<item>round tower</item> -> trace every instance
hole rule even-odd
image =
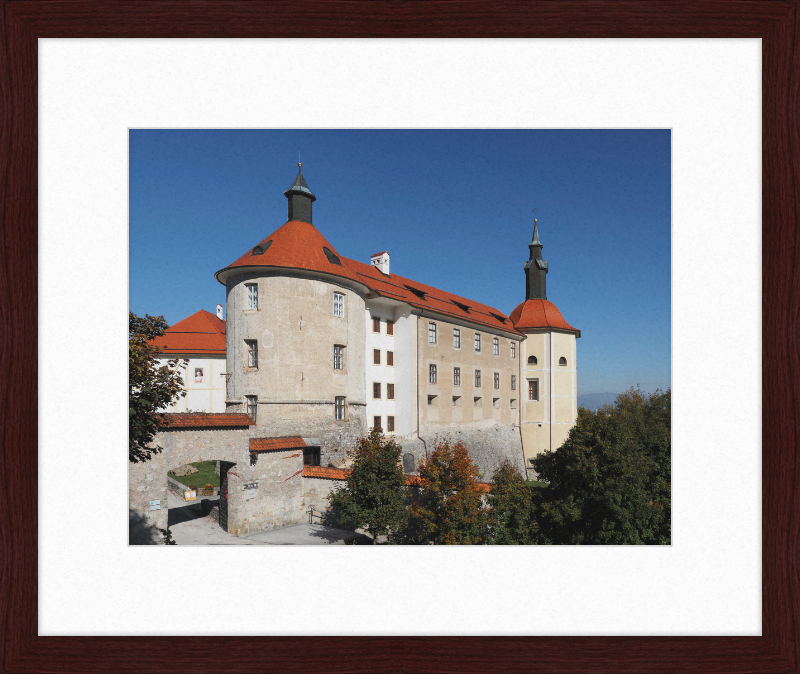
[[[522,348],[520,380],[522,384],[520,419],[520,426],[526,470],[532,478],[532,459],[544,451],[555,451],[566,439],[577,418],[577,356],[576,341],[581,332],[566,322],[558,308],[546,299],[546,279],[548,264],[541,254],[543,246],[539,238],[538,222],[535,218],[533,237],[529,245],[530,255],[524,266],[526,277],[526,299],[511,312],[510,318],[516,329],[526,335]]]
[[[288,221],[214,276],[226,287],[227,309],[226,355],[227,367],[226,412],[245,411],[255,418],[253,437],[277,437],[296,436],[315,440],[327,455],[353,446],[355,439],[368,433],[365,411],[364,317],[366,288],[338,253],[313,225],[311,205],[315,199],[299,169],[292,186],[284,194],[288,200]]]

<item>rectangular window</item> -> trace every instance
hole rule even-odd
[[[438,396],[434,395],[428,395],[428,405],[436,405]]]
[[[248,415],[252,418],[254,422],[256,421],[257,411],[257,396],[246,396],[247,406],[247,411]]]
[[[386,323],[386,334],[389,335],[393,335],[393,328],[394,324],[393,320],[387,320]]]
[[[372,318],[373,324],[373,333],[380,333],[381,329],[380,325],[381,321],[380,317],[374,317]]]
[[[494,398],[493,397],[492,402],[494,408],[499,408],[500,406],[500,398]]]
[[[395,428],[395,420],[394,416],[387,416],[387,432],[394,432]]]
[[[333,310],[334,316],[339,317],[344,317],[344,295],[340,293],[336,292],[333,295]]]
[[[432,322],[429,322],[429,344],[436,344],[436,323]]]
[[[452,399],[452,405],[456,407],[460,407],[461,405],[461,396],[453,396]]]
[[[481,350],[481,337],[479,333],[475,333],[474,340],[474,348],[475,352],[480,352]]]
[[[473,402],[474,400],[474,407],[482,407],[482,398],[480,397],[474,397]]]
[[[498,356],[499,354],[499,340],[496,336],[493,339],[493,355]]]
[[[512,341],[510,344],[510,356],[513,360],[516,356],[516,342]]]
[[[247,298],[247,310],[258,310],[258,288],[257,284],[246,284]]]
[[[375,382],[373,384],[373,399],[380,399],[381,397],[381,383]]]
[[[345,397],[335,397],[335,420],[340,421],[338,420],[345,421]]]
[[[380,349],[373,349],[373,364],[376,365],[380,365],[381,363],[381,353]]]
[[[382,431],[382,421],[381,416],[374,416],[373,419],[373,429],[377,430]]]
[[[334,370],[343,370],[343,358],[344,346],[340,345],[334,345]]]
[[[395,385],[392,383],[387,383],[387,399],[390,400],[394,400],[395,396]]]
[[[454,367],[454,376],[453,374],[454,382],[454,386],[460,386],[461,375],[460,371],[460,367]]]
[[[437,384],[437,367],[434,363],[429,366],[429,383],[433,384]]]
[[[511,375],[511,391],[516,390],[516,375]]]
[[[457,349],[460,349],[460,329],[456,328],[454,328],[453,333],[453,347]]]
[[[321,447],[308,447],[303,450],[304,465],[319,466],[321,462]]]
[[[494,383],[494,388],[499,390],[500,386],[500,374],[498,373],[494,373],[493,381]]]
[[[475,387],[481,387],[481,371],[479,370],[475,370]]]
[[[539,401],[539,379],[532,379],[528,381],[528,401]]]
[[[246,340],[247,352],[247,363],[248,367],[253,368],[258,368],[258,344],[256,340]]]
[[[510,408],[512,409],[516,409],[517,407],[517,400],[513,398],[511,399],[510,400]]]
[[[387,349],[386,356],[386,365],[389,366],[394,366],[394,361],[393,357],[394,355],[393,351],[388,351]]]

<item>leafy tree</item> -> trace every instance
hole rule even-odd
[[[669,390],[648,395],[632,388],[617,398],[615,405],[601,408],[595,413],[580,407],[577,422],[563,446],[554,452],[546,452],[535,459],[533,465],[541,479],[549,483],[549,487],[541,491],[540,542],[572,544],[669,544],[671,540],[671,472],[670,463],[671,441],[671,394]]]
[[[161,416],[158,411],[186,395],[179,366],[188,364],[188,360],[172,359],[165,365],[160,364],[158,357],[162,354],[162,350],[152,344],[151,340],[164,334],[168,326],[163,316],[154,317],[147,315],[143,318],[129,312],[129,461],[135,463],[148,460],[161,449],[148,446],[157,432]]]
[[[340,513],[341,518],[356,528],[362,528],[372,536],[375,544],[379,535],[388,535],[391,530],[397,530],[403,527],[406,517],[404,478],[400,461],[402,448],[391,438],[386,438],[379,429],[373,429],[367,437],[359,439],[355,448],[349,454],[353,461],[352,468],[343,487],[331,493],[329,504]]]
[[[485,542],[486,526],[486,515],[483,505],[483,493],[477,483],[478,470],[461,441],[455,444],[446,440],[437,443],[428,459],[420,464],[418,472],[421,479],[421,487],[411,489],[418,491],[409,510],[410,519],[409,538],[412,542],[442,544],[479,544]]]
[[[500,466],[493,475],[491,489],[487,499],[488,508],[487,515],[488,524],[487,539],[488,544],[508,545],[513,544],[537,544],[539,540],[539,525],[536,518],[537,512],[537,492],[542,491],[526,483],[518,469],[506,460]]]

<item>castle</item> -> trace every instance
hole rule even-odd
[[[226,320],[203,311],[172,327],[159,342],[167,353],[219,359],[217,364],[209,362],[209,376],[224,377],[224,412],[169,414],[154,443],[164,451],[145,464],[130,464],[130,512],[139,512],[152,524],[166,529],[166,471],[186,462],[213,459],[221,462],[220,525],[240,535],[308,520],[308,507],[324,510],[329,489],[344,478],[345,452],[376,426],[403,446],[405,473],[412,473],[437,440],[446,436],[464,443],[486,481],[505,459],[531,477],[531,460],[542,451],[558,448],[566,438],[577,416],[576,341],[580,334],[546,298],[547,261],[543,260],[537,220],[525,265],[526,297],[510,314],[392,273],[387,250],[372,255],[369,264],[344,257],[313,225],[312,206],[316,198],[299,171],[285,195],[288,201],[288,221],[214,275],[226,289]],[[171,345],[180,333],[201,332],[207,323],[206,351],[192,352],[190,338]],[[210,384],[201,396],[211,396],[209,410],[222,406],[220,384]],[[204,384],[204,369],[191,362],[187,374],[190,382]],[[225,372],[216,372],[221,366],[220,335],[225,337]]]

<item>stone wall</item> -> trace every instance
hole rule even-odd
[[[479,468],[479,480],[489,482],[494,472],[504,460],[508,460],[525,476],[525,469],[522,446],[519,429],[510,425],[495,425],[478,429],[467,427],[443,430],[417,438],[407,437],[397,438],[397,442],[403,447],[403,454],[410,453],[414,455],[415,473],[422,459],[432,452],[437,441],[448,439],[453,442],[462,442],[467,449],[471,458]]]
[[[300,449],[260,452],[246,465],[239,465],[228,471],[228,532],[240,536],[267,530],[308,522],[308,507],[325,512],[328,506],[327,498],[331,490],[344,483],[340,481],[302,477],[303,455]]]

